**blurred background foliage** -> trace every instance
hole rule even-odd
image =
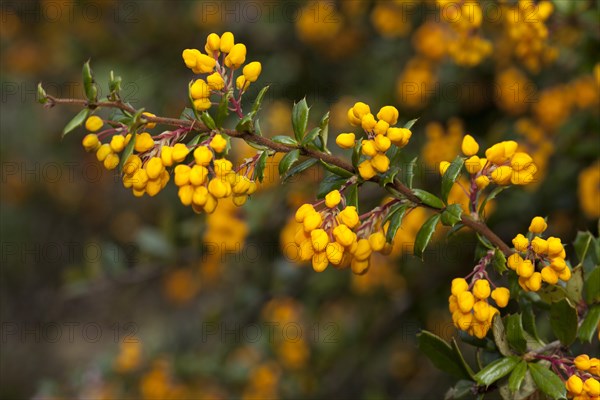
[[[249,59],[264,63],[260,83],[272,85],[260,115],[263,131],[272,136],[291,133],[290,112],[293,102],[305,96],[317,116],[331,109],[331,129],[335,134],[350,130],[344,114],[356,100],[378,107],[391,103],[401,109],[401,120],[419,118],[407,154],[419,154],[418,184],[434,192],[439,185],[436,165],[458,153],[462,135],[469,132],[484,145],[515,138],[532,154],[540,170],[535,186],[504,191],[488,210],[490,226],[506,241],[523,230],[534,215],[548,215],[552,234],[569,244],[579,229],[596,231],[600,214],[598,1],[557,1],[518,8],[515,1],[480,1],[483,16],[480,28],[441,12],[450,2],[418,1],[88,1],[2,1],[0,26],[2,103],[0,158],[2,162],[1,394],[2,398],[186,399],[197,398],[441,398],[452,379],[437,372],[416,350],[415,333],[425,328],[447,338],[455,334],[447,308],[450,279],[472,270],[475,237],[466,231],[447,239],[442,233],[426,254],[424,263],[409,254],[415,233],[428,214],[419,209],[404,219],[392,256],[377,258],[364,277],[331,268],[320,274],[294,262],[288,243],[293,240],[294,224],[289,218],[297,206],[313,198],[322,173],[314,169],[282,187],[273,164],[259,193],[240,210],[223,201],[215,215],[197,216],[179,203],[173,187],[156,198],[137,199],[82,149],[77,133],[60,140],[62,127],[77,110],[69,108],[47,110],[35,103],[35,87],[41,80],[50,95],[81,98],[80,67],[89,58],[104,90],[110,69],[122,75],[125,100],[162,116],[178,117],[187,103],[187,83],[192,77],[180,58],[183,48],[203,48],[207,33],[231,31],[248,47]],[[383,193],[375,186],[360,193],[364,210],[381,202]],[[250,147],[237,142],[233,150],[239,160],[251,153]],[[460,190],[450,196],[457,202],[463,201]]]

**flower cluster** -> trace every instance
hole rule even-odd
[[[566,254],[560,238],[550,237],[544,239],[540,236],[547,228],[547,224],[544,218],[538,216],[532,219],[529,229],[529,234],[527,238],[522,234],[518,234],[512,241],[515,248],[516,252],[507,258],[507,265],[519,275],[519,285],[526,291],[538,291],[541,287],[542,281],[552,285],[557,284],[559,280],[568,281],[571,277],[571,271],[565,260]]]
[[[178,195],[183,205],[187,206],[191,205],[195,212],[199,213],[203,211],[209,214],[215,211],[220,199],[231,197],[234,204],[240,206],[245,203],[249,195],[253,194],[257,188],[257,184],[245,174],[239,174],[233,170],[233,164],[225,158],[213,159],[215,147],[220,148],[220,140],[216,139],[221,136],[217,135],[211,139],[209,146],[200,145],[194,151],[194,166],[180,164],[175,169],[175,183],[179,188]],[[216,140],[217,146],[213,145]]]
[[[294,240],[298,248],[299,258],[304,261],[312,260],[313,269],[318,272],[324,271],[330,263],[338,268],[345,268],[350,266],[353,272],[357,274],[365,273],[370,267],[370,258],[373,251],[387,253],[391,252],[391,245],[386,242],[384,231],[375,229],[369,220],[362,224],[355,206],[346,206],[345,201],[338,190],[332,190],[319,204],[324,202],[326,207],[318,212],[312,204],[304,204],[296,211],[295,220],[302,225],[295,234]]]
[[[131,135],[124,131],[111,130],[103,131],[100,135],[95,133],[104,126],[104,122],[99,116],[93,115],[86,119],[85,126],[89,133],[83,138],[82,143],[85,150],[89,152],[95,152],[98,160],[103,163],[104,167],[108,170],[113,170],[119,165],[120,161],[119,152],[120,154],[131,139]],[[109,142],[105,143],[100,142],[102,137],[112,133],[118,133],[113,136]]]
[[[462,142],[462,151],[464,155],[468,157],[465,162],[465,167],[470,174],[474,183],[479,190],[482,190],[492,182],[498,185],[524,185],[533,182],[537,168],[529,154],[517,151],[518,145],[516,141],[505,141],[497,143],[490,147],[485,151],[485,158],[478,157],[479,145],[475,139],[470,135],[465,135]],[[443,160],[440,164],[440,174],[443,175],[451,164]]]
[[[600,360],[597,358],[591,358],[586,354],[582,354],[574,358],[573,362],[575,369],[574,373],[569,377],[565,384],[570,399],[580,400],[597,399],[600,394],[600,384],[599,380],[600,374]]]
[[[487,302],[490,296],[495,302],[498,307],[503,308],[507,305],[510,298],[510,293],[508,289],[504,287],[498,287],[492,290],[491,289],[489,280],[479,274],[476,273],[470,285],[465,278],[454,278],[451,285],[451,295],[449,298],[449,309],[452,314],[452,319],[454,324],[457,328],[466,332],[470,335],[482,338],[486,336],[491,326],[494,315],[499,314],[499,310]]]
[[[402,148],[407,145],[411,137],[412,133],[409,129],[394,127],[398,121],[399,112],[394,106],[385,106],[380,109],[376,117],[372,114],[369,105],[359,102],[348,110],[348,120],[352,126],[360,127],[364,130],[366,137],[361,144],[361,154],[367,158],[358,165],[359,174],[363,179],[368,180],[372,178],[379,173],[385,173],[389,169],[390,161],[386,154],[392,145]],[[356,138],[354,133],[342,133],[336,137],[336,142],[341,148],[348,149],[353,148],[356,144]]]
[[[208,35],[205,47],[206,55],[197,49],[185,49],[182,54],[183,59],[187,67],[191,69],[195,74],[207,74],[206,79],[200,78],[191,83],[189,90],[189,94],[197,111],[204,111],[210,108],[212,104],[210,96],[215,93],[225,94],[232,93],[234,84],[240,93],[236,101],[239,102],[241,96],[248,88],[251,83],[256,81],[262,72],[262,66],[260,62],[251,62],[244,66],[242,73],[234,80],[234,71],[240,68],[246,61],[246,46],[241,43],[235,43],[234,35],[230,32],[225,32],[220,36],[215,33]]]

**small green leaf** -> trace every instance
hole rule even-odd
[[[412,189],[413,185],[414,175],[414,170],[418,157],[414,157],[406,166],[405,171],[405,181],[407,186]]]
[[[274,136],[271,140],[277,143],[282,144],[289,146],[298,146],[298,142],[294,139],[288,136],[282,135],[277,135],[279,136]]]
[[[515,356],[509,356],[511,357],[506,357],[496,360],[489,364],[484,368],[477,373],[474,378],[479,384],[487,387],[488,386],[502,378],[511,372],[516,366],[521,359]]]
[[[600,305],[595,305],[590,307],[578,331],[578,338],[583,341],[591,342],[600,322]]]
[[[133,153],[136,139],[137,133],[138,132],[134,131],[132,132],[131,133],[131,137],[128,143],[124,149],[120,157],[120,161],[119,163],[118,170],[120,173],[122,172],[124,167],[132,153]]]
[[[252,117],[254,117],[260,109],[263,99],[270,86],[268,85],[264,87],[263,87],[257,96],[253,104],[251,111]]]
[[[528,366],[536,386],[544,393],[554,399],[562,399],[566,398],[566,389],[564,384],[558,376],[547,368],[537,363],[530,363]]]
[[[434,214],[425,222],[418,232],[416,236],[414,247],[414,255],[422,259],[423,259],[423,254],[425,249],[429,243],[438,223],[440,219],[440,214]]]
[[[322,145],[321,150],[322,150],[328,153],[327,146],[329,127],[330,114],[328,111],[322,118],[319,125],[320,130],[319,133],[319,137],[320,135]]]
[[[215,130],[217,128],[214,120],[210,114],[206,111],[204,111],[203,113],[202,111],[201,118],[202,122],[211,130]]]
[[[64,138],[67,134],[71,132],[78,127],[82,125],[88,116],[88,115],[90,111],[88,108],[83,108],[85,109],[80,110],[78,114],[75,115],[72,120],[67,123],[63,130],[62,137]]]
[[[306,101],[306,97],[298,103],[294,104],[292,112],[292,124],[295,137],[298,142],[301,142],[304,136],[304,134],[307,128],[309,113],[309,108]]]
[[[84,89],[87,99],[91,102],[95,102],[97,99],[97,88],[94,80],[92,71],[90,65],[90,59],[83,65],[82,73]]]
[[[506,334],[508,342],[513,349],[520,353],[524,353],[527,349],[527,342],[525,338],[522,323],[522,319],[521,314],[513,314],[506,317]]]
[[[386,241],[391,244],[397,232],[401,225],[402,220],[408,208],[408,205],[400,203],[397,207],[394,206],[390,212],[385,218],[383,225],[389,219],[390,223],[387,230],[386,237]]]
[[[357,212],[359,212],[358,201],[358,184],[356,183],[347,187],[345,191],[345,195],[348,207],[349,206],[353,206],[355,207]]]
[[[199,143],[200,141],[208,136],[207,134],[197,134],[194,138],[190,140],[187,144],[188,147],[191,148]]]
[[[282,178],[286,173],[292,166],[292,165],[298,161],[300,155],[300,151],[297,149],[289,152],[282,158],[279,164],[279,174]]]
[[[311,167],[317,163],[317,159],[310,158],[302,162],[295,165],[286,172],[284,176],[283,175],[281,179],[282,183],[287,181],[291,177],[300,173]]]
[[[251,132],[251,134],[253,130],[252,123],[252,117],[249,113],[240,120],[236,126],[236,131],[241,132]]]
[[[267,151],[263,151],[259,157],[258,162],[257,160],[256,165],[253,174],[253,180],[258,180],[259,182],[263,182],[264,176],[264,171],[266,167],[268,157],[268,153]]]
[[[496,346],[499,352],[504,356],[510,356],[513,354],[511,350],[507,339],[506,332],[502,319],[499,315],[494,315],[492,322],[492,332]]]
[[[508,188],[510,186],[499,186],[495,188],[490,192],[490,193],[482,202],[479,208],[479,214],[482,215],[482,214],[485,209],[485,207],[489,201],[493,199],[501,192]]]
[[[567,294],[567,298],[571,300],[574,304],[578,304],[582,300],[583,296],[584,286],[583,275],[583,271],[581,265],[572,270],[572,275],[566,284],[565,289]]]
[[[563,344],[568,346],[576,339],[578,319],[576,309],[571,305],[567,299],[563,299],[558,302],[552,304],[550,310],[550,321],[552,329],[555,335]]]
[[[320,128],[319,127],[315,127],[317,128],[313,128],[303,139],[301,143],[303,145],[301,146],[306,146],[308,144],[312,142],[316,139],[320,132]]]
[[[330,172],[341,177],[345,178],[349,178],[355,175],[352,174],[352,173],[344,169],[339,167],[332,164],[330,164],[320,159],[320,163]]]
[[[331,191],[336,189],[340,189],[342,185],[346,183],[349,179],[342,177],[329,172],[321,182],[317,194],[317,198],[321,199],[325,197]]]
[[[519,391],[522,383],[525,377],[527,370],[527,363],[522,360],[513,370],[509,378],[508,385],[509,383],[509,388],[511,392],[515,392]]]
[[[404,126],[404,128],[409,129],[411,129],[414,124],[418,121],[418,118],[411,120],[407,122]]]
[[[600,303],[600,266],[596,266],[588,275],[584,285],[585,299],[588,304]]]
[[[582,264],[585,260],[592,244],[594,239],[593,235],[589,232],[585,232],[579,231],[573,243],[574,248],[580,264]]]
[[[394,182],[396,176],[400,171],[400,169],[396,166],[392,166],[382,177],[380,184],[383,187]]]
[[[452,338],[451,345],[451,347],[455,354],[458,359],[463,367],[467,372],[471,378],[474,378],[474,373],[470,366],[466,361],[459,347],[455,338]]]
[[[494,254],[492,260],[492,265],[497,272],[501,275],[506,271],[508,270],[506,263],[506,257],[503,252],[496,248],[494,251]]]
[[[441,215],[441,221],[444,225],[452,227],[462,220],[461,218],[463,211],[459,204],[451,204],[445,208]]]
[[[457,156],[452,162],[444,174],[442,178],[442,186],[441,191],[442,199],[446,204],[449,193],[455,182],[460,174],[465,161],[463,157]]]
[[[537,293],[540,297],[545,303],[549,303],[557,302],[567,297],[567,293],[565,289],[561,286],[553,285],[548,285],[542,287]]]
[[[446,341],[428,331],[423,331],[417,334],[418,345],[419,349],[429,358],[436,367],[445,372],[460,378],[470,379],[469,373],[458,360],[455,352]]]
[[[254,122],[254,133],[259,136],[263,136],[261,128],[258,117]]]
[[[118,94],[121,89],[121,85],[122,79],[120,76],[116,76],[114,75],[114,71],[111,70],[109,76],[109,90],[111,94]]]
[[[444,208],[444,204],[441,199],[430,193],[426,191],[419,189],[414,189],[413,192],[416,197],[424,204],[430,206],[434,208],[440,209]]]
[[[48,101],[47,96],[47,94],[43,87],[41,82],[39,82],[37,88],[37,100],[40,104],[44,104]]]
[[[530,335],[538,342],[541,342],[537,332],[537,329],[535,320],[535,316],[531,302],[523,299],[520,303],[522,314],[522,323],[525,331]]]
[[[358,139],[355,146],[353,150],[352,159],[352,164],[354,168],[358,168],[358,165],[360,161],[362,142],[363,138],[359,138],[361,139]]]

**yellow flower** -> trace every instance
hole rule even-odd
[[[337,242],[332,242],[327,244],[326,251],[327,258],[331,264],[335,265],[339,265],[341,263],[344,253],[344,247]]]
[[[360,176],[365,180],[368,180],[372,178],[376,175],[377,175],[377,172],[373,167],[370,160],[366,160],[359,164],[358,168]]]
[[[496,184],[501,185],[507,185],[511,182],[512,172],[512,168],[509,166],[501,166],[494,169],[491,174],[491,178]]]
[[[480,279],[475,282],[475,283],[473,287],[473,295],[479,299],[484,300],[482,299],[487,299],[490,295],[490,288],[489,281],[485,279]]]
[[[484,189],[489,185],[490,181],[488,177],[484,175],[481,175],[475,179],[475,183],[479,190],[483,190]]]
[[[85,136],[82,141],[82,144],[85,150],[89,152],[97,150],[101,145],[101,144],[96,134],[90,133]]]
[[[96,116],[92,116],[88,117],[85,124],[85,128],[89,131],[91,132],[95,132],[99,130],[104,124],[104,123],[100,117]]]
[[[304,204],[300,207],[299,207],[295,214],[295,218],[296,222],[301,223],[304,221],[306,215],[316,212],[314,208],[311,204]]]
[[[182,162],[187,156],[189,154],[189,150],[185,144],[181,143],[177,143],[173,148],[172,157],[173,161],[176,163]]]
[[[390,162],[389,158],[385,155],[380,153],[376,155],[372,158],[371,163],[374,169],[381,173],[382,173],[386,172],[389,168]]]
[[[378,231],[371,234],[368,239],[371,247],[373,251],[381,251],[384,247],[386,243],[386,239],[384,234],[382,231]]]
[[[208,110],[211,106],[211,102],[209,98],[201,98],[193,101],[194,108],[198,111],[204,111]]]
[[[551,267],[549,266],[545,266],[541,271],[542,280],[552,285],[554,285],[559,282],[558,281],[558,275],[555,270]]]
[[[544,232],[547,228],[547,224],[544,218],[539,216],[535,216],[532,220],[529,227],[529,231],[535,234],[540,234]]]
[[[212,52],[219,52],[220,50],[220,45],[221,41],[220,36],[215,33],[212,33],[208,35],[205,47],[205,51],[210,54]]]
[[[589,355],[585,354],[582,354],[578,356],[573,360],[576,367],[578,369],[582,371],[587,371],[591,368],[591,363]]]
[[[205,146],[201,146],[196,148],[193,155],[195,160],[196,164],[203,166],[208,166],[210,163],[213,157],[213,153],[212,152],[208,147]]]
[[[516,270],[518,275],[521,277],[526,278],[530,278],[534,273],[534,266],[533,264],[530,260],[526,259],[528,260],[523,260],[523,262],[518,265]]]
[[[303,222],[304,229],[306,232],[310,232],[320,226],[322,222],[322,217],[320,213],[316,212],[310,212],[305,215]]]
[[[396,124],[398,120],[399,114],[398,110],[394,107],[392,106],[385,106],[380,109],[380,110],[377,115],[377,118],[386,122],[391,126],[395,125]]]
[[[593,378],[591,377],[587,379],[586,380],[583,385],[583,390],[591,397],[595,397],[600,396],[600,382]]]
[[[254,82],[257,80],[261,73],[262,69],[261,63],[259,62],[252,62],[243,67],[243,74],[247,81],[250,82]]]
[[[233,47],[234,45],[234,35],[230,32],[224,32],[220,38],[220,51],[224,53],[229,53]]]
[[[529,241],[526,237],[521,234],[518,234],[512,241],[513,244],[516,250],[523,252],[525,252],[527,249],[529,245]]]
[[[210,89],[207,83],[202,79],[197,79],[190,87],[190,95],[194,100],[208,98],[210,95]]]
[[[472,292],[468,291],[461,292],[457,297],[458,305],[461,312],[466,313],[470,312],[472,310],[473,306],[475,303],[475,298]]]
[[[250,82],[247,81],[245,76],[244,75],[240,75],[236,80],[236,88],[241,91],[243,92],[244,91],[250,86]]]
[[[481,170],[481,164],[479,156],[473,155],[465,161],[465,167],[470,174],[475,174]],[[489,178],[488,181],[489,183]]]
[[[492,298],[496,303],[498,307],[503,308],[508,304],[510,297],[510,292],[508,288],[502,287],[498,287],[492,291],[491,296]]]
[[[344,149],[349,149],[354,147],[355,145],[355,134],[353,133],[342,133],[337,136],[336,140],[336,144],[340,147]]]
[[[354,115],[357,119],[362,120],[362,118],[368,114],[370,114],[370,107],[366,104],[362,102],[359,102],[355,103],[352,109]]]
[[[369,240],[365,239],[360,239],[359,241],[358,239],[356,246],[353,250],[352,254],[353,254],[354,258],[361,261],[366,260],[371,256],[372,250]]]
[[[359,216],[356,210],[356,206],[347,206],[339,213],[338,218],[340,222],[352,229],[358,225],[360,221],[359,220]]]
[[[144,133],[138,134],[135,139],[135,143],[134,147],[135,151],[139,153],[143,153],[153,148],[155,144],[154,141],[149,133],[145,132]]]
[[[461,293],[468,290],[468,286],[469,286],[467,282],[464,278],[455,278],[452,280],[451,287],[451,292],[454,296],[458,296]]]
[[[197,62],[197,60],[200,55],[201,54],[199,50],[195,49],[185,49],[182,53],[182,57],[186,66],[191,69],[192,69],[196,68]]]
[[[390,139],[385,136],[381,135],[379,135],[375,137],[374,142],[375,148],[380,152],[385,152],[390,148],[391,144],[391,143]]]
[[[329,242],[329,238],[327,232],[322,229],[316,229],[311,232],[311,242],[316,253],[317,252],[324,252]]]
[[[461,147],[462,151],[465,156],[469,157],[473,156],[477,154],[479,150],[479,145],[475,139],[470,135],[468,135],[468,134],[464,136]]]
[[[208,85],[208,86],[211,90],[218,91],[224,88],[225,84],[223,78],[219,72],[215,72],[212,74],[207,76],[206,80]]]
[[[145,168],[148,175],[149,179],[157,179],[161,174],[164,169],[164,166],[161,159],[158,157],[152,157],[146,164]]]
[[[444,176],[451,163],[447,161],[441,161],[439,165],[439,172],[441,176]]]
[[[333,229],[333,234],[337,242],[341,244],[342,246],[347,247],[351,246],[356,239],[356,235],[345,225],[341,224]]]
[[[326,252],[322,252],[318,253],[314,253],[312,257],[312,265],[315,272],[323,272],[327,267],[329,262],[327,256]]]
[[[339,204],[341,200],[341,196],[339,191],[337,190],[333,190],[326,195],[325,199],[325,203],[328,208],[335,208]]]
[[[111,170],[115,169],[118,165],[120,161],[120,159],[118,155],[114,153],[110,152],[104,160],[104,166],[107,170]]]
[[[362,128],[366,131],[372,131],[375,127],[377,124],[377,122],[372,114],[369,113],[362,118],[361,124]]]
[[[531,276],[527,282],[527,287],[532,291],[536,292],[541,288],[542,278],[541,273],[537,272],[534,272]]]
[[[245,62],[246,58],[246,45],[239,43],[233,46],[229,52],[229,53],[225,59],[225,65],[229,68],[236,69],[240,67]]]
[[[212,195],[217,199],[227,197],[231,190],[228,182],[226,182],[219,178],[214,178],[209,181],[208,186],[208,192]]]
[[[227,140],[220,135],[221,134],[216,134],[212,139],[209,145],[214,151],[218,153],[222,153],[225,149],[227,145]]]
[[[582,394],[583,390],[583,381],[577,375],[573,375],[569,377],[569,378],[565,383],[566,389],[571,393],[575,395],[579,395]]]

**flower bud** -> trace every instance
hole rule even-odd
[[[315,272],[323,272],[327,267],[329,263],[326,252],[324,251],[322,252],[316,252],[312,257],[312,265]]]
[[[399,114],[398,110],[394,107],[392,106],[383,106],[379,111],[377,115],[377,118],[386,122],[390,125],[394,125],[396,124],[398,120]]]
[[[227,32],[223,33],[220,39],[220,51],[224,53],[229,53],[233,47],[234,45],[234,35],[230,32]]]
[[[213,157],[213,153],[212,152],[208,147],[205,146],[201,146],[196,148],[193,155],[195,160],[196,164],[203,166],[208,166],[210,163]]]
[[[239,43],[233,46],[225,59],[225,65],[229,68],[236,69],[240,67],[245,62],[246,58],[246,45]]]
[[[470,135],[468,135],[468,134],[464,136],[461,147],[462,151],[465,156],[469,157],[473,156],[477,154],[479,150],[479,145],[475,139]]]
[[[512,241],[513,244],[516,250],[521,252],[525,252],[528,248],[529,244],[529,240],[523,235],[522,234],[518,234]]]
[[[382,231],[378,231],[371,234],[368,239],[371,247],[373,251],[381,251],[384,247],[386,243],[386,239],[384,234]]]
[[[472,290],[474,296],[479,299],[483,300],[488,298],[490,295],[490,288],[489,281],[485,279],[480,279],[476,281],[475,282],[475,283]]]
[[[337,242],[332,242],[327,244],[326,251],[327,258],[331,264],[335,265],[339,265],[341,263],[344,253],[344,247]]]
[[[356,210],[356,206],[347,206],[339,213],[338,218],[340,222],[352,229],[358,225],[360,221],[359,220],[359,216]]]
[[[529,227],[529,231],[535,234],[540,234],[544,232],[547,228],[547,224],[544,218],[539,216],[535,216],[532,220]]]
[[[104,124],[103,120],[99,117],[94,115],[89,117],[88,117],[85,123],[85,127],[88,131],[93,132],[95,132],[102,128]]]
[[[359,164],[358,168],[360,176],[365,180],[368,180],[374,177],[377,173],[373,167],[370,160],[366,160]]]
[[[214,151],[218,153],[222,153],[225,149],[227,145],[227,140],[220,135],[221,134],[216,134],[211,140],[209,145]]]
[[[451,292],[454,296],[458,296],[461,293],[468,290],[468,286],[469,286],[467,282],[464,278],[455,278],[452,280],[451,287]]]
[[[210,95],[210,89],[207,83],[202,79],[197,79],[190,87],[190,95],[194,100],[208,98]]]
[[[502,308],[506,307],[509,301],[510,297],[510,292],[508,288],[502,287],[498,287],[492,291],[491,296],[492,298],[496,303],[498,307]]]
[[[89,152],[97,150],[101,145],[101,144],[96,134],[90,133],[85,136],[82,141],[82,144],[85,150]]]
[[[219,72],[215,72],[212,74],[207,76],[206,80],[209,88],[210,89],[214,91],[219,91],[225,87],[225,83],[222,77]]]
[[[337,190],[333,190],[326,195],[325,199],[325,203],[328,208],[333,208],[337,207],[341,200],[341,196],[339,191]]]
[[[250,82],[254,82],[257,80],[260,75],[262,70],[262,66],[260,62],[252,62],[243,67],[243,74],[247,81]]]
[[[355,134],[353,133],[342,133],[337,136],[336,140],[336,144],[340,147],[344,149],[350,149],[354,147],[355,145]]]

